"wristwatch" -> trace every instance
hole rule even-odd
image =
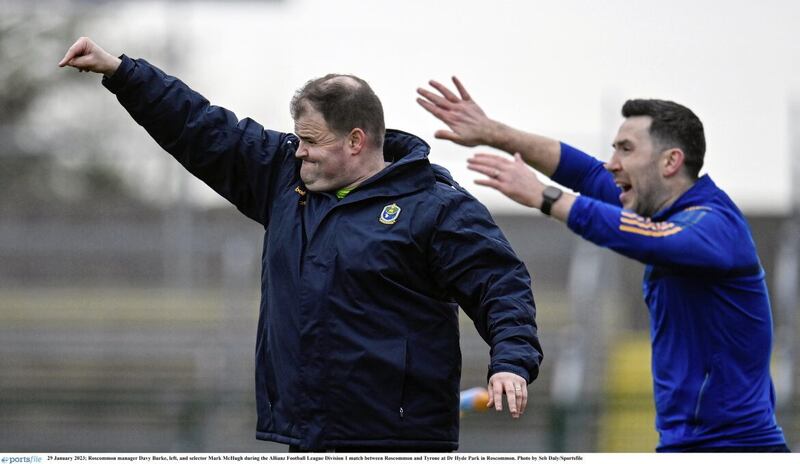
[[[549,216],[551,212],[552,205],[562,196],[563,192],[562,190],[556,187],[552,186],[547,186],[542,193],[543,200],[540,209],[542,213]]]

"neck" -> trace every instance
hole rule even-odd
[[[375,152],[367,156],[370,162],[363,164],[359,170],[360,175],[351,183],[346,186],[347,189],[353,189],[385,168],[389,164],[384,161],[382,152]]]
[[[680,176],[675,179],[668,190],[668,194],[656,211],[660,211],[671,206],[679,198],[694,185],[697,179],[690,179],[684,176]]]

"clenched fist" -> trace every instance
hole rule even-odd
[[[58,64],[59,67],[70,66],[82,71],[101,73],[108,77],[112,76],[121,63],[120,59],[110,54],[104,50],[87,37],[81,37],[69,48],[64,57]]]

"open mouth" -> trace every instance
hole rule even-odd
[[[630,201],[632,193],[631,194],[632,187],[629,183],[621,181],[615,181],[615,183],[621,191],[619,195],[619,201],[622,205],[626,205],[626,201]]]

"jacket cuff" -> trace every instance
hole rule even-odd
[[[588,198],[583,195],[576,196],[576,198],[569,213],[567,220],[567,224],[568,228],[578,235],[582,236],[591,220],[591,214],[589,210],[595,200]]]
[[[132,73],[136,65],[135,61],[123,54],[118,57],[121,59],[121,63],[115,73],[110,77],[103,76],[102,83],[109,91],[116,94],[122,89]]]

